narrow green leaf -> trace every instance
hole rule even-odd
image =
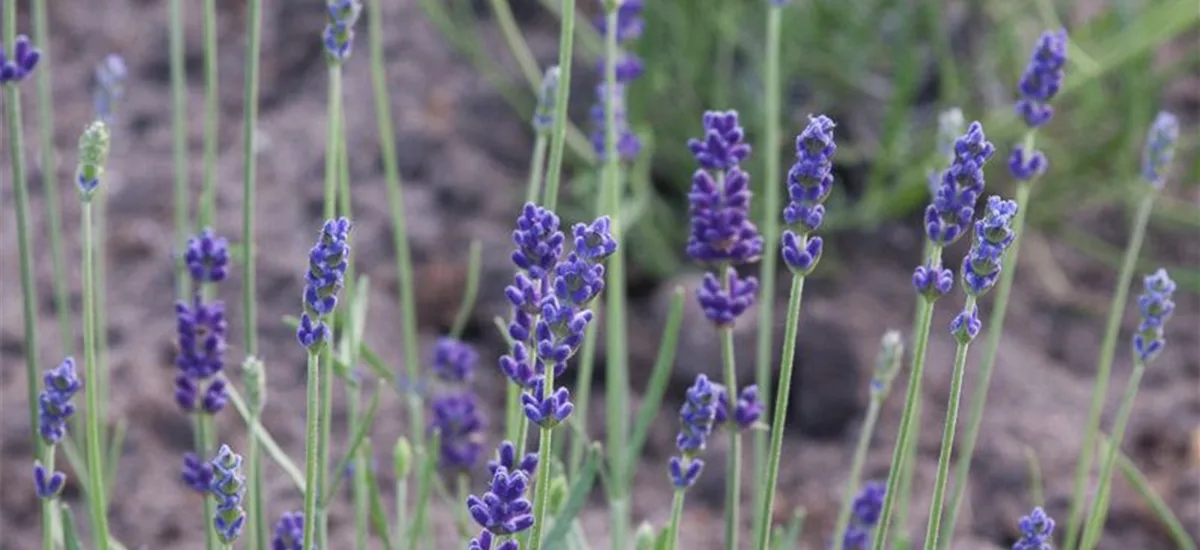
[[[543,541],[543,548],[552,549],[556,548],[569,532],[574,519],[582,508],[588,495],[593,488],[598,467],[598,457],[600,453],[599,444],[593,444],[586,457],[585,461],[569,491],[566,501],[561,511],[555,516],[553,524]],[[546,467],[549,465],[539,465],[539,467]]]
[[[684,304],[684,289],[677,285],[672,294],[668,316],[664,329],[657,356],[643,402],[636,418],[628,452],[627,464],[635,464],[640,454],[645,442],[650,424],[658,414],[667,385],[676,355]]]
[[[365,440],[366,434],[371,427],[378,407],[381,392],[377,390],[372,393],[372,397],[367,409],[358,423],[349,443],[348,448],[342,458],[337,462],[332,474],[329,489],[323,493],[320,506],[324,508],[328,506],[333,496],[338,490],[342,481],[345,477],[344,473],[358,450]]]
[[[69,506],[65,502],[61,502],[61,513],[63,536],[66,550],[82,550],[82,546],[73,515]]]
[[[127,431],[127,421],[123,418],[118,418],[112,434],[109,439],[109,447],[107,451],[106,468],[106,501],[111,503],[114,483],[111,481],[116,479],[119,460],[122,452]]]
[[[460,304],[450,334],[454,338],[460,338],[474,308],[478,295],[482,266],[482,243],[476,239],[471,242],[468,257],[468,270],[466,283]]]
[[[400,548],[392,543],[387,512],[383,505],[379,487],[380,485],[373,470],[368,468],[366,473],[369,491],[370,505],[370,514],[373,527],[377,535],[381,538],[386,549],[395,550]],[[365,438],[362,443],[363,451],[369,456],[373,456],[373,449],[370,438]]]

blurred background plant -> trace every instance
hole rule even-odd
[[[1041,134],[1038,145],[1055,161],[1053,176],[1037,186],[1038,208],[1029,221],[1035,230],[1055,234],[1097,260],[1116,267],[1120,251],[1087,232],[1072,227],[1063,211],[1077,215],[1129,208],[1127,188],[1136,182],[1141,133],[1161,106],[1192,114],[1200,104],[1200,49],[1188,46],[1200,30],[1200,16],[1193,0],[1040,0],[965,2],[874,0],[803,0],[784,9],[782,59],[784,150],[811,113],[827,113],[838,121],[849,145],[839,148],[837,170],[848,192],[833,195],[828,223],[833,230],[870,231],[895,220],[915,217],[927,197],[927,167],[939,165],[935,144],[938,112],[954,106],[983,121],[997,144],[1016,143],[1023,130],[1011,106],[1029,41],[1045,28],[1069,28],[1071,69],[1057,103],[1061,117]],[[625,205],[631,224],[633,275],[659,279],[678,271],[686,229],[685,199],[692,174],[685,140],[697,132],[695,114],[706,109],[736,108],[742,112],[750,143],[763,142],[763,26],[769,2],[756,0],[646,2],[644,35],[631,46],[645,62],[645,76],[629,87],[629,120],[645,143],[642,159],[631,171],[631,193]],[[421,1],[423,9],[444,35],[496,87],[520,117],[529,118],[534,105],[537,65],[518,27],[556,23],[559,7],[552,0]],[[1185,233],[1200,230],[1200,207],[1195,199],[1200,173],[1197,139],[1185,135],[1180,147],[1176,190],[1155,211],[1152,228]],[[581,135],[569,141],[574,177],[567,186],[568,214],[582,219],[596,183],[595,157]],[[582,122],[603,40],[593,25],[578,25],[577,44],[580,57],[572,120]],[[471,30],[491,17],[499,24],[523,75],[508,70]],[[1193,266],[1168,265],[1184,290],[1200,292],[1200,272]],[[1066,287],[1052,264],[1039,271],[1051,291]],[[1001,162],[988,173],[1006,194],[1012,189]],[[753,186],[762,187],[761,160],[750,164]],[[601,2],[584,2],[579,7],[597,18]]]

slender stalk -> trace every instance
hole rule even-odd
[[[1015,198],[1018,208],[1013,224],[1013,230],[1016,237],[1006,253],[993,307],[988,322],[988,334],[985,346],[983,362],[979,370],[976,389],[973,396],[969,420],[959,450],[960,455],[956,466],[952,495],[944,522],[946,532],[953,534],[960,507],[965,496],[972,459],[986,406],[988,391],[1003,330],[1006,313],[1018,263],[1020,242],[1023,232],[1031,186],[1030,182],[1020,182],[1017,187]],[[948,536],[940,548],[948,550],[952,536]],[[1032,151],[1032,144],[1024,150]]]
[[[319,453],[318,449],[321,445],[319,424],[320,408],[320,362],[318,352],[310,350],[307,355],[307,371],[305,451],[305,486],[303,511],[304,519],[302,548],[313,548],[315,540],[317,501],[319,486],[318,473],[319,469],[318,460]]]
[[[169,46],[171,91],[172,97],[172,114],[174,182],[174,226],[176,246],[177,251],[185,250],[188,237],[190,233],[189,210],[189,201],[187,123],[187,102],[182,0],[169,0]],[[183,254],[176,254],[176,298],[182,300],[191,295],[191,281],[186,269]]]
[[[99,378],[96,347],[94,268],[93,206],[90,200],[85,200],[82,205],[82,222],[83,260],[82,264],[84,324],[83,342],[85,367],[86,448],[90,486],[88,492],[89,506],[92,516],[92,529],[94,537],[94,547],[98,550],[107,550],[109,546],[109,532],[104,493],[104,470],[101,446],[98,395]]]
[[[950,459],[953,451],[961,398],[962,386],[970,343],[969,341],[959,341],[957,348],[951,381],[950,392],[934,486],[934,490],[925,537],[925,549],[930,550],[936,548],[939,539],[946,485],[949,477]],[[972,311],[976,306],[976,297],[969,295],[965,302],[964,311]],[[947,532],[947,539],[951,538],[953,533]]]
[[[384,61],[382,18],[382,0],[370,0],[371,17],[367,17],[374,100],[380,135],[380,141],[392,223],[399,291],[398,295],[401,314],[401,331],[406,375],[410,384],[415,383],[418,377],[419,355],[414,280],[401,181],[396,155],[396,150]],[[424,443],[424,427],[422,402],[419,394],[414,391],[408,393],[408,399],[411,436],[419,449]]]
[[[108,448],[108,405],[110,398],[110,384],[111,372],[109,368],[108,353],[107,306],[106,292],[107,286],[107,252],[106,248],[108,229],[108,196],[99,192],[93,199],[95,220],[94,251],[94,279],[95,301],[93,326],[97,327],[97,363],[99,370],[98,390],[99,406],[98,418],[100,423],[100,447],[102,452]],[[110,488],[107,484],[109,480],[105,476],[105,496],[106,504]]]
[[[562,14],[558,66],[560,70],[559,81],[555,99],[555,114],[551,134],[550,153],[544,203],[545,208],[552,211],[556,209],[566,135],[567,109],[570,89],[575,19],[575,0],[562,0]]]
[[[420,547],[421,539],[425,527],[430,494],[436,473],[435,468],[437,462],[436,453],[426,449],[417,451],[422,455],[422,462],[421,469],[418,475],[417,502],[415,507],[413,521],[409,533],[409,550],[416,550]],[[440,432],[435,431],[430,441],[430,449],[440,449]]]
[[[872,399],[859,435],[852,461],[849,476],[847,480],[842,502],[832,534],[833,540],[833,550],[843,550],[844,539],[843,535],[849,525],[852,509],[852,500],[859,486],[862,471],[882,405],[882,399]]]
[[[537,62],[514,18],[508,0],[491,0],[491,6],[502,33],[510,51],[516,60],[524,77],[532,90],[538,90],[541,77]]]
[[[1120,326],[1128,296],[1128,292],[1148,221],[1157,195],[1155,191],[1147,190],[1140,203],[1118,277],[1118,283],[1111,302],[1105,334],[1102,344],[1087,422],[1085,427],[1083,445],[1079,455],[1066,528],[1065,544],[1061,548],[1072,549],[1078,541],[1080,524],[1086,503],[1084,495],[1091,472],[1096,434],[1099,430],[1099,425],[1111,372]]]
[[[53,98],[51,82],[52,72],[46,0],[32,0],[33,41],[43,51],[36,74],[37,103],[42,174],[42,185],[46,206],[46,224],[49,230],[50,253],[53,267],[53,289],[56,314],[58,318],[61,347],[63,355],[74,355],[75,342],[65,267],[65,253],[62,242],[61,206],[59,197],[54,140]],[[50,509],[54,518],[59,515],[56,509]]]
[[[354,549],[359,550],[367,549],[369,509],[367,478],[365,469],[369,467],[361,447],[356,452],[352,462],[353,466],[352,490],[354,513]],[[359,384],[349,384],[346,389],[350,413],[350,433],[356,433],[359,429],[359,424],[363,422],[360,389]],[[334,475],[344,475],[344,472],[334,472]]]
[[[669,531],[669,539],[668,550],[676,550],[678,547],[678,536],[681,523],[685,491],[677,489],[674,494],[672,502],[672,510],[668,527]]]
[[[798,331],[805,277],[793,275],[781,352],[780,379],[771,420],[770,452],[768,459],[765,483],[765,494],[760,504],[761,510],[757,515],[756,538],[758,550],[766,550],[770,548],[772,514],[782,452],[783,434],[793,373],[796,339]]]
[[[726,485],[727,490],[725,515],[726,519],[725,541],[727,550],[737,550],[740,526],[741,464],[741,432],[732,421],[732,408],[738,398],[733,336],[732,327],[723,327],[719,329],[720,334],[726,391],[730,408],[730,420],[727,424],[730,444]],[[723,283],[728,291],[729,285],[729,274],[731,270],[726,270]]]
[[[204,66],[205,79],[204,108],[203,192],[198,217],[198,227],[202,229],[213,224],[216,195],[215,183],[217,159],[218,121],[219,117],[217,32],[216,27],[217,21],[216,0],[204,0],[204,41],[205,45]]]
[[[1092,503],[1084,529],[1080,549],[1087,550],[1096,548],[1099,542],[1107,515],[1111,495],[1112,477],[1120,451],[1120,445],[1123,439],[1145,369],[1144,362],[1137,360],[1125,390],[1101,467],[1096,496]]]
[[[256,130],[258,114],[259,74],[262,16],[261,0],[248,0],[247,37],[245,72],[243,135],[244,148],[243,159],[243,306],[244,342],[246,357],[255,357],[258,353],[256,282],[256,261],[257,253],[255,223],[256,199]],[[269,539],[262,468],[257,438],[251,437],[248,442],[247,465],[249,476],[249,547],[255,550],[265,550]],[[253,403],[251,408],[252,424],[258,424],[262,403]]]
[[[902,466],[895,491],[897,495],[893,526],[896,532],[895,550],[908,550],[911,546],[911,535],[908,523],[908,512],[911,501],[912,486],[915,475],[915,468],[917,457],[922,404],[920,398],[913,404],[914,432],[909,438],[903,451]],[[877,536],[883,537],[885,532],[876,530]],[[915,394],[919,396],[923,394],[918,390]],[[916,314],[922,314],[919,307]]]
[[[540,550],[543,534],[546,527],[551,468],[550,463],[552,428],[543,426],[539,431],[539,466],[536,471],[537,481],[534,487],[534,507],[533,511],[534,521],[528,544],[529,550]],[[553,385],[553,368],[547,368],[545,376],[546,383],[545,388],[546,395],[549,396]]]
[[[210,415],[200,411],[195,414],[195,439],[197,455],[201,460],[209,460],[215,437],[215,427]],[[214,527],[211,523],[215,513],[215,504],[211,494],[206,492],[202,495],[203,509],[202,525],[205,537],[205,549],[210,550],[216,550],[219,544]]]
[[[56,524],[55,520],[58,515],[57,498],[51,498],[49,499],[40,499],[41,513],[42,546],[43,550],[55,550],[55,528]],[[45,454],[43,464],[47,471],[51,476],[54,472],[55,460],[54,445],[44,446]]]
[[[759,315],[756,345],[755,381],[763,398],[764,409],[770,407],[770,397],[775,294],[778,265],[778,244],[780,237],[780,225],[777,217],[780,210],[780,116],[781,108],[780,55],[782,6],[772,3],[767,11],[764,92],[764,213],[761,225],[764,239],[760,278],[762,284],[758,301]],[[768,444],[766,431],[755,431],[754,436],[753,483],[755,503],[760,503],[765,494],[764,482]],[[755,506],[754,525],[759,524],[762,508]]]
[[[586,329],[580,354],[579,371],[576,390],[574,394],[575,411],[583,428],[583,433],[588,433],[588,411],[590,404],[592,381],[594,375],[596,348],[598,347],[595,323],[589,323]],[[568,459],[568,472],[573,475],[578,472],[583,460],[588,443],[588,438],[573,432],[571,440],[571,447]],[[598,309],[602,306],[597,303],[594,307]]]
[[[896,487],[900,473],[905,468],[906,448],[915,437],[917,404],[920,400],[926,351],[933,317],[934,303],[931,299],[923,298],[918,301],[918,320],[914,333],[914,348],[903,412],[888,474],[887,484],[888,490],[885,497],[876,536],[872,545],[873,550],[883,550],[892,518],[893,508],[897,502],[896,491],[890,489]],[[942,248],[937,245],[931,245],[926,260],[931,265],[939,265]]]
[[[547,150],[548,140],[544,134],[540,133],[536,137],[530,166],[526,200],[528,202],[537,202],[540,197],[541,187]]]
[[[320,400],[318,421],[320,434],[317,460],[316,473],[318,485],[314,489],[314,494],[320,492],[328,485],[327,481],[329,473],[329,447],[332,440],[331,431],[332,409],[332,390],[334,382],[332,356],[329,343],[321,352],[321,363],[326,369],[319,381]],[[331,548],[328,544],[328,508],[319,504],[316,511],[317,548]],[[330,322],[330,331],[334,330],[334,323],[331,317]],[[327,499],[325,495],[318,494],[317,498],[323,500]],[[341,475],[340,471],[333,475]]]
[[[395,496],[396,500],[396,510],[395,527],[396,531],[393,537],[398,548],[404,534],[408,532],[407,496],[408,492],[408,483],[407,479],[397,479]]]

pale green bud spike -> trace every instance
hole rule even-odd
[[[89,124],[85,129],[79,140],[79,163],[76,176],[76,182],[84,201],[89,201],[99,184],[104,172],[110,145],[110,137],[108,127],[104,122],[97,120]]]

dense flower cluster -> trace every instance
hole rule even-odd
[[[1173,313],[1175,305],[1172,298],[1176,285],[1164,268],[1144,278],[1144,291],[1137,301],[1141,318],[1138,329],[1133,338],[1133,349],[1138,359],[1144,363],[1148,363],[1153,360],[1165,345],[1165,338],[1163,334],[1164,325]]]
[[[503,468],[509,471],[520,471],[526,474],[528,478],[532,479],[536,470],[538,463],[538,455],[535,453],[529,453],[517,464],[516,449],[512,442],[506,440],[501,442],[497,450],[496,458],[488,461],[487,466],[490,475],[494,476],[496,472],[499,468]]]
[[[626,87],[644,72],[643,62],[637,55],[620,48],[615,63],[616,82],[613,89],[614,95],[612,103],[617,156],[626,161],[636,158],[641,148],[641,140],[628,126],[626,103]],[[617,24],[614,30],[618,48],[640,37],[644,28],[642,13],[644,6],[643,0],[617,0]],[[605,83],[605,60],[602,56],[597,65],[601,82],[596,89],[596,101],[591,110],[594,129],[591,135],[592,143],[598,158],[602,160],[606,157],[606,134],[607,124],[605,106],[608,95],[608,88]],[[597,22],[598,31],[605,37],[610,30],[603,15]]]
[[[471,494],[467,500],[467,506],[470,514],[480,527],[495,535],[507,535],[528,530],[533,524],[532,505],[525,495],[529,480],[526,473],[519,470],[510,472],[507,468],[500,466],[495,469],[488,491],[481,498]]]
[[[309,269],[305,276],[306,284],[303,299],[303,309],[297,334],[298,341],[312,353],[318,352],[331,336],[330,328],[324,321],[325,317],[331,314],[337,305],[337,294],[343,287],[351,248],[347,242],[352,228],[351,222],[344,217],[328,220],[324,223],[320,237],[309,253]]]
[[[238,538],[245,521],[245,510],[241,507],[245,488],[245,480],[242,473],[242,457],[232,452],[228,445],[222,445],[212,463],[213,477],[210,488],[212,494],[216,497],[217,507],[213,521],[218,538],[225,544],[231,544]]]
[[[886,494],[886,485],[878,482],[869,482],[861,490],[852,503],[853,519],[851,524],[843,535],[843,548],[847,550],[865,550],[869,544],[872,530],[876,527],[879,522]]]
[[[60,493],[65,484],[66,477],[64,473],[56,471],[52,471],[44,466],[41,462],[35,460],[33,475],[36,495],[42,499],[52,499],[57,497]]]
[[[1002,269],[1003,257],[1005,253],[1015,239],[1012,222],[1018,211],[1018,205],[1014,202],[994,195],[989,198],[984,216],[975,223],[974,238],[970,249],[963,261],[962,274],[963,289],[970,295],[982,296],[994,286]]]
[[[1158,113],[1148,133],[1142,156],[1141,176],[1159,190],[1163,187],[1168,168],[1174,156],[1180,133],[1179,121],[1175,115],[1165,111]]]
[[[836,151],[836,145],[833,137],[834,121],[823,115],[810,118],[810,123],[796,139],[796,162],[788,171],[787,188],[790,201],[785,207],[783,213],[787,229],[783,232],[781,242],[781,256],[788,267],[796,274],[806,275],[812,272],[820,258],[823,248],[823,240],[818,236],[810,235],[822,226],[825,209],[823,204],[832,191],[833,180],[832,169],[832,158]]]
[[[1064,77],[1064,68],[1067,58],[1067,35],[1064,28],[1054,32],[1048,31],[1042,34],[1019,82],[1018,89],[1021,97],[1016,103],[1016,110],[1030,128],[1043,125],[1051,119],[1054,111],[1049,102],[1057,93],[1061,87]]]
[[[754,426],[760,419],[764,410],[764,406],[758,395],[757,385],[750,385],[742,389],[733,408],[733,421],[732,428],[740,430],[748,429]],[[715,426],[725,425],[729,417],[729,398],[724,386],[716,385],[717,389],[717,399],[713,422]]]
[[[500,368],[510,380],[523,388],[522,405],[527,417],[540,426],[552,426],[566,419],[572,409],[567,388],[545,388],[546,365],[552,366],[555,377],[564,372],[567,362],[580,348],[587,325],[593,320],[593,312],[586,307],[604,288],[604,268],[601,262],[615,251],[617,244],[612,235],[609,217],[601,217],[588,224],[576,224],[572,230],[573,251],[563,256],[566,235],[559,229],[559,220],[555,213],[528,202],[517,220],[517,228],[513,233],[514,250],[511,261],[520,269],[506,293],[513,309],[508,331],[513,343],[510,353],[500,358]]]
[[[1019,521],[1018,525],[1021,532],[1021,538],[1012,546],[1012,550],[1052,550],[1052,535],[1055,524],[1054,520],[1047,515],[1042,508],[1038,507],[1033,510],[1030,515],[1022,517]]]
[[[179,350],[176,359],[175,400],[186,411],[200,410],[206,413],[213,414],[221,410],[227,402],[225,381],[217,375],[223,370],[227,327],[223,303],[219,298],[206,301],[200,289],[203,285],[222,281],[226,276],[229,258],[227,241],[207,229],[199,235],[190,239],[184,254],[185,263],[197,289],[190,303],[182,301],[176,303],[177,334]]]
[[[73,415],[75,408],[70,400],[81,387],[81,382],[77,375],[74,359],[68,356],[62,363],[46,372],[43,378],[44,388],[38,398],[39,412],[39,430],[42,438],[48,445],[53,445],[61,441],[65,435],[69,417]]]
[[[19,34],[16,38],[13,50],[10,55],[6,55],[0,46],[0,85],[15,85],[30,75],[37,65],[41,56],[41,51],[37,48],[32,46],[27,36]]]
[[[361,3],[357,0],[330,0],[328,7],[329,18],[322,36],[327,58],[331,64],[342,64],[351,56],[354,36],[354,26],[361,12]]]
[[[98,119],[111,125],[115,116],[118,102],[124,97],[125,87],[125,81],[128,76],[128,70],[122,57],[115,54],[109,54],[95,69],[92,91],[93,105]]]
[[[303,540],[304,517],[301,512],[285,512],[275,525],[271,541],[271,550],[302,550]]]
[[[435,431],[440,433],[439,465],[444,469],[458,471],[467,471],[477,463],[482,451],[482,439],[484,427],[484,418],[479,407],[477,395],[468,389],[455,393],[444,394],[434,397],[431,404],[433,415],[429,422],[428,431],[431,435]]]
[[[686,489],[694,484],[704,465],[704,461],[697,457],[705,448],[716,417],[719,387],[708,380],[704,374],[697,376],[693,385],[687,390],[685,402],[680,411],[681,428],[676,440],[680,456],[671,458],[669,464],[669,472],[673,485],[680,490]]]

